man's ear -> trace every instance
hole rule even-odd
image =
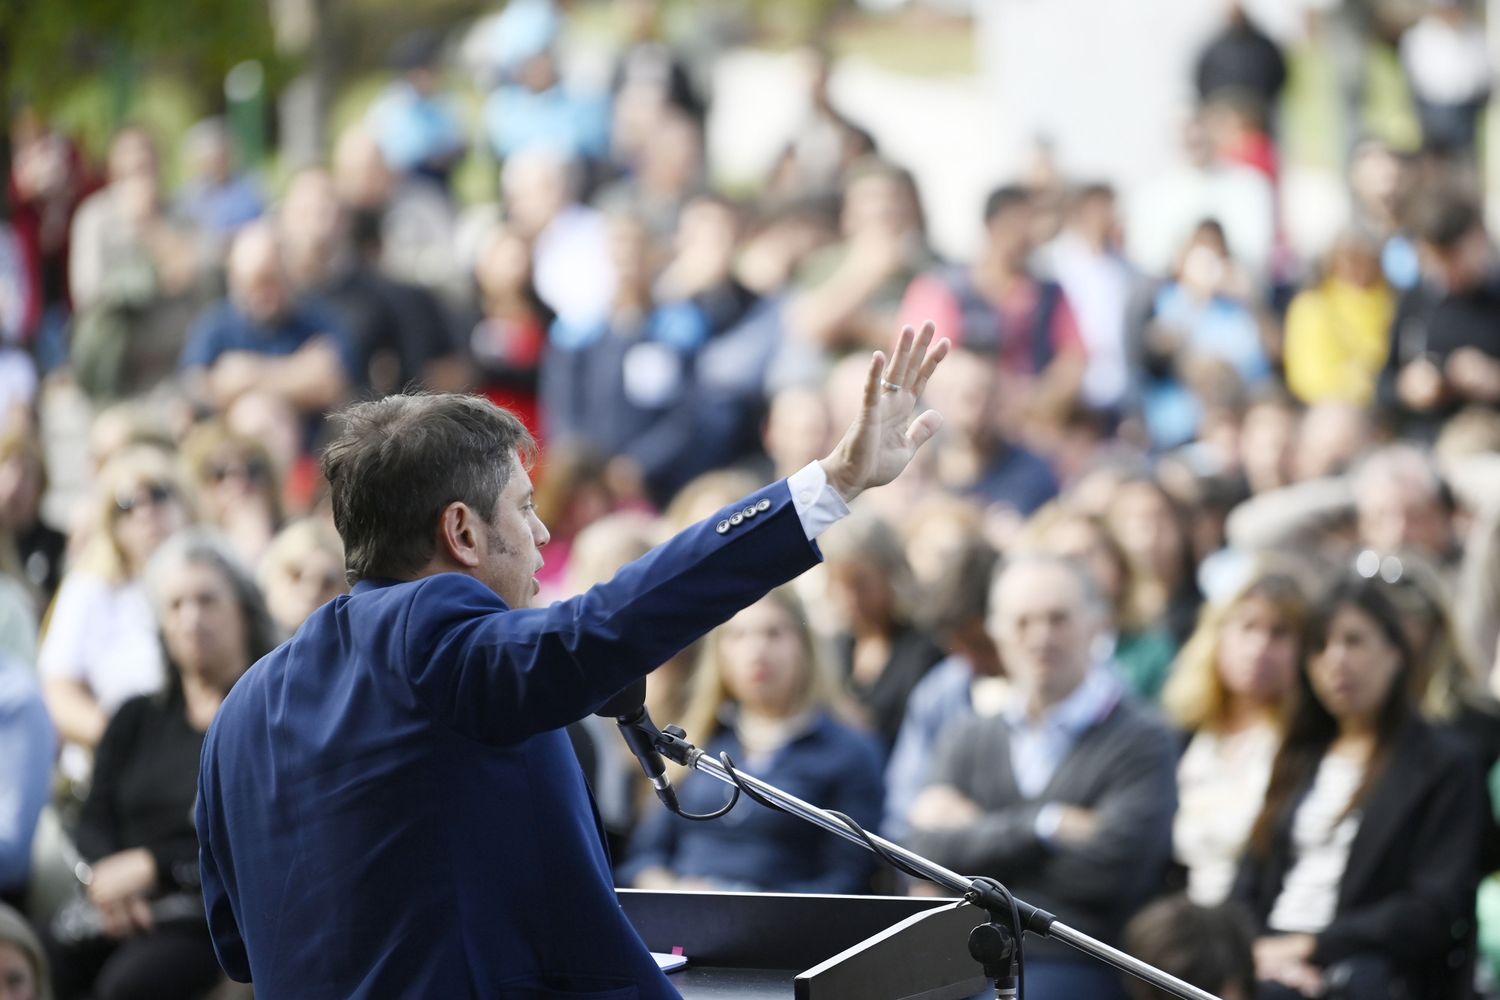
[[[474,510],[460,500],[447,505],[441,513],[437,530],[437,549],[435,554],[440,560],[452,562],[469,570],[479,565],[481,536],[484,527]]]

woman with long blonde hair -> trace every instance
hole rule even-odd
[[[810,802],[841,811],[872,830],[880,817],[882,793],[881,757],[873,739],[838,720],[838,682],[807,625],[800,603],[791,588],[782,586],[709,634],[683,721],[689,738],[713,756],[727,751],[737,766]],[[865,890],[872,868],[872,856],[797,819],[744,800],[718,823],[693,823],[660,810],[649,815],[633,840],[630,860],[618,872],[621,883],[643,888],[749,889],[758,891],[848,893]],[[719,809],[731,795],[728,787],[703,775],[679,775],[679,797],[684,811],[702,814]]]
[[[159,690],[164,677],[155,619],[140,578],[150,557],[167,538],[193,520],[193,507],[173,459],[159,448],[139,445],[118,454],[101,470],[87,529],[88,541],[62,582],[37,656],[46,702],[63,739],[91,749],[97,744],[113,711],[129,698]]]
[[[1238,861],[1260,807],[1296,684],[1302,653],[1301,636],[1309,610],[1303,589],[1287,574],[1263,571],[1255,575],[1230,600],[1206,608],[1195,631],[1177,659],[1162,698],[1168,715],[1191,737],[1178,767],[1179,808],[1174,823],[1174,856],[1187,871],[1187,893],[1195,903],[1211,907],[1223,902],[1231,890]]]

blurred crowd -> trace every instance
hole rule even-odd
[[[17,113],[0,230],[0,892],[0,991],[23,997],[199,997],[224,989],[202,920],[191,812],[203,733],[236,677],[347,585],[315,458],[341,403],[411,389],[480,393],[521,415],[539,439],[537,512],[551,530],[542,600],[576,595],[673,532],[825,454],[851,417],[869,352],[927,319],[957,346],[925,393],[945,425],[910,470],[823,538],[824,565],[753,606],[651,675],[648,708],[703,747],[957,870],[996,877],[1072,925],[1233,997],[1459,998],[1490,987],[1500,962],[1500,642],[1500,265],[1481,210],[1476,140],[1494,69],[1478,13],[1461,0],[1335,5],[1327,38],[1358,121],[1363,51],[1394,43],[1423,135],[1419,150],[1351,134],[1343,152],[1349,226],[1315,259],[1298,259],[1281,225],[1279,124],[1286,56],[1236,3],[1201,56],[1178,168],[1128,193],[1051,161],[997,184],[972,222],[983,239],[967,259],[945,259],[928,243],[919,184],[830,99],[828,49],[802,53],[806,114],[754,192],[720,190],[704,145],[712,100],[693,50],[664,41],[656,3],[636,0],[607,80],[574,80],[562,56],[570,23],[550,0],[514,0],[462,36],[410,36],[391,55],[391,82],[318,164],[285,164],[274,180],[239,159],[227,124],[206,119],[172,142],[132,124],[117,131],[100,163],[39,114]],[[608,721],[572,727],[625,886],[840,893],[920,891],[833,837],[745,802],[717,823],[687,824],[656,808]],[[1039,943],[1028,949],[1028,996],[1127,997],[1110,971]],[[459,200],[453,176],[471,156],[500,165],[492,200]],[[709,813],[727,798],[717,782],[679,775],[684,807]]]

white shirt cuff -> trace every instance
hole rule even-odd
[[[850,511],[844,500],[829,484],[820,462],[815,461],[788,477],[787,482],[795,509],[808,540],[814,540],[831,526],[848,515]]]

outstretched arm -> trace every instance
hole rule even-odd
[[[487,587],[457,574],[438,574],[421,582],[421,613],[407,616],[407,627],[393,631],[390,661],[408,664],[414,688],[435,714],[466,734],[504,744],[564,725],[595,711],[604,700],[768,592],[814,565],[821,558],[812,538],[829,523],[812,496],[795,500],[790,487],[800,474],[747,496],[625,566],[610,580],[573,599],[542,609],[507,609]],[[945,340],[929,353],[933,332],[929,323],[920,337],[905,329],[889,364],[879,351],[871,359],[860,412],[833,453],[820,462],[830,488],[847,502],[865,489],[893,481],[941,422],[931,410],[913,418],[917,396],[948,349]],[[814,503],[805,521],[800,504]]]

